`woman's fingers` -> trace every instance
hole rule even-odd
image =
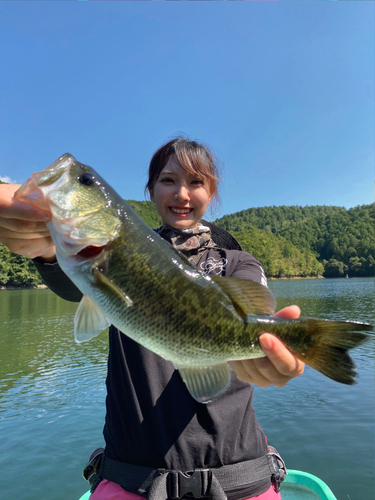
[[[289,380],[302,374],[304,370],[304,363],[296,358],[285,346],[278,338],[270,334],[267,333],[260,336],[259,340],[261,346],[267,357],[255,359],[255,363],[258,368],[259,372],[269,380],[274,380],[276,385],[284,385]]]
[[[34,234],[37,237],[43,237],[49,234],[48,228],[44,222],[5,218],[0,217],[0,229],[2,237],[9,238],[32,238]]]
[[[31,205],[22,202],[14,198],[14,194],[21,185],[15,184],[0,184],[0,217],[4,218],[13,219],[44,221],[49,220],[51,216],[49,212],[35,208]]]
[[[296,305],[292,305],[284,308],[274,314],[274,316],[279,317],[281,317],[287,319],[298,319],[301,313],[301,312],[300,308]]]
[[[19,185],[2,185],[0,187],[0,242],[6,246],[14,253],[22,255],[31,258],[44,255],[53,257],[54,251],[53,243],[49,232],[45,222],[51,218],[51,214],[47,211],[42,211],[28,204],[16,200],[13,196]]]
[[[264,333],[258,339],[266,357],[235,361],[231,361],[232,368],[240,379],[246,382],[250,382],[262,387],[270,385],[275,385],[281,387],[285,385],[289,380],[302,374],[304,370],[304,363],[296,358],[287,348],[280,339],[269,333]],[[292,305],[281,310],[274,316],[290,319],[297,319],[300,315],[300,310],[298,306]]]
[[[12,252],[32,259],[47,254],[52,256],[55,253],[50,250],[55,247],[51,237],[49,236],[44,238],[24,239],[5,239],[1,242]]]

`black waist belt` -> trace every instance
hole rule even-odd
[[[157,469],[124,463],[110,459],[103,454],[98,473],[98,479],[93,485],[92,492],[103,478],[118,484],[124,489],[142,496],[150,500],[164,500],[168,499],[177,500],[186,497],[203,498],[207,497],[211,500],[227,500],[226,491],[233,490],[269,479],[271,479],[276,491],[280,491],[280,485],[286,474],[285,464],[275,449],[270,447],[267,454],[259,458],[217,468],[200,468],[185,472],[165,469]]]

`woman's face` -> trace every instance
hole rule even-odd
[[[173,155],[161,171],[152,191],[150,193],[151,199],[155,204],[158,212],[162,218],[163,222],[177,229],[185,229],[194,228],[203,216],[207,209],[212,197],[207,179],[203,179],[195,175],[190,174],[182,168],[175,155]]]

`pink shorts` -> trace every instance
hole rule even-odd
[[[144,498],[134,493],[128,492],[118,485],[117,484],[104,479],[103,479],[95,490],[93,494],[91,495],[89,500],[144,500]],[[274,487],[272,485],[267,491],[260,495],[251,498],[254,500],[281,500],[281,495],[275,491]]]

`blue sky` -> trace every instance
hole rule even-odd
[[[148,161],[160,144],[179,133],[207,143],[223,162],[221,205],[212,218],[251,207],[279,205],[336,205],[350,207],[374,201],[374,2],[364,2],[11,2],[0,2],[0,176],[23,182],[33,172],[45,168],[64,152],[69,152],[82,162],[94,167],[124,198],[142,200]]]

